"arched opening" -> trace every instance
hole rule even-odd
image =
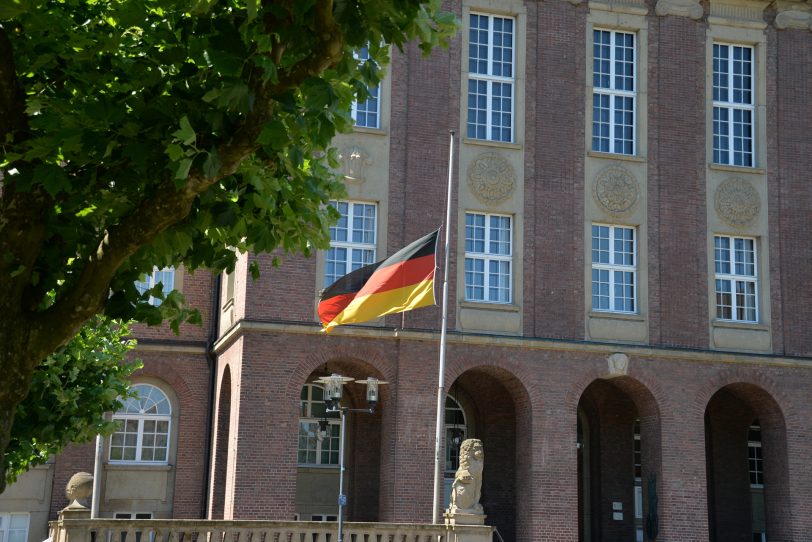
[[[345,459],[344,492],[348,499],[343,513],[345,521],[378,521],[380,478],[381,411],[388,407],[389,393],[385,385],[379,389],[379,402],[375,412],[347,412],[346,417],[346,433],[341,435],[340,414],[327,412],[323,386],[317,380],[334,372],[360,381],[371,376],[382,380],[382,375],[368,364],[352,361],[332,362],[310,374],[301,389],[298,428],[296,500],[296,518],[305,521],[333,521],[337,520],[340,467],[339,458],[341,439],[345,439]],[[350,409],[367,409],[365,386],[351,382],[344,385],[341,406]]]
[[[783,416],[776,402],[762,389],[750,384],[739,383],[726,386],[713,395],[707,406],[705,414],[705,432],[708,498],[709,535],[711,542],[759,542],[785,540],[788,532],[788,483],[786,467],[786,431]]]
[[[226,484],[228,467],[231,407],[231,381],[230,368],[226,366],[221,380],[216,421],[214,461],[212,479],[212,497],[209,515],[211,519],[225,519]]]
[[[451,490],[454,478],[459,465],[459,458],[460,446],[465,439],[472,438],[475,433],[475,427],[472,400],[455,383],[446,397],[444,413],[444,433],[445,437],[443,499],[441,504],[445,508],[449,507]]]
[[[579,401],[577,420],[578,523],[579,527],[579,542],[594,542],[624,540],[641,541],[655,539],[659,521],[656,504],[656,483],[660,467],[660,425],[658,409],[651,393],[637,381],[626,376],[611,380],[596,380],[585,389]]]
[[[451,386],[446,404],[446,473],[452,476],[456,468],[453,462],[455,446],[452,442],[449,447],[449,437],[460,430],[464,422],[465,438],[476,438],[483,442],[485,457],[481,503],[488,518],[486,523],[496,526],[504,540],[515,540],[527,515],[525,511],[526,502],[515,497],[528,491],[526,485],[530,479],[530,458],[528,441],[530,437],[530,402],[526,389],[516,377],[503,369],[489,366],[469,370],[460,375]]]

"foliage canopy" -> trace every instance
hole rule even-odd
[[[350,101],[366,98],[368,86],[377,84],[392,45],[400,47],[415,39],[426,53],[457,31],[454,16],[442,11],[438,0],[7,0],[0,3],[0,171],[4,176],[0,203],[0,310],[6,319],[0,331],[0,449],[8,446],[15,409],[27,393],[37,366],[76,334],[83,324],[98,313],[155,324],[167,319],[173,326],[195,317],[175,291],[158,308],[147,303],[150,296],[163,297],[158,288],[141,294],[133,282],[156,266],[181,265],[191,270],[203,267],[218,271],[234,266],[234,250],[264,252],[280,249],[305,253],[328,244],[328,224],[336,212],[325,205],[344,190],[334,172],[338,156],[329,144],[336,132],[350,129]],[[371,58],[360,65],[351,53],[368,44]],[[36,372],[64,370],[45,366]]]

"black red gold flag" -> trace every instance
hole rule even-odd
[[[388,314],[397,313],[435,304],[434,293],[434,277],[436,266],[436,250],[438,230],[415,241],[386,259],[360,268],[342,277],[322,292],[318,308],[319,317],[326,332],[337,325],[366,322]]]

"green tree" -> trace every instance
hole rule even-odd
[[[456,32],[454,16],[442,11],[438,0],[3,0],[0,7],[0,171],[4,175],[0,209],[0,452],[8,449],[16,408],[28,393],[37,365],[68,341],[95,314],[156,324],[167,319],[173,326],[196,317],[175,291],[158,308],[148,304],[149,295],[163,297],[158,290],[139,295],[133,281],[156,266],[180,265],[217,271],[234,266],[233,249],[260,252],[278,249],[305,254],[328,243],[327,225],[336,212],[323,206],[344,189],[333,172],[338,158],[329,143],[336,132],[350,129],[349,107],[354,97],[366,98],[368,86],[379,82],[380,66],[388,60],[389,47],[417,40],[426,53]],[[351,52],[368,43],[371,60],[359,65]]]
[[[139,361],[123,363],[127,353],[135,347],[135,341],[129,337],[128,326],[101,316],[92,317],[74,338],[39,364],[34,373],[29,393],[17,407],[10,442],[3,457],[3,466],[6,470],[6,481],[12,483],[20,473],[45,462],[51,456],[59,452],[69,443],[87,442],[100,433],[111,434],[116,424],[103,418],[106,412],[118,410],[121,406],[120,399],[129,396],[129,376],[142,365]]]

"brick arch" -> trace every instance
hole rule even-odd
[[[524,382],[532,382],[519,365],[504,361],[485,364],[462,360],[450,366],[448,387],[457,384],[470,399],[477,419],[475,438],[483,440],[487,466],[483,478],[483,492],[482,503],[489,517],[489,524],[496,525],[505,540],[516,539],[516,533],[529,530],[530,505],[529,499],[519,499],[516,495],[532,495],[532,471],[528,451],[532,449],[532,410],[534,406]]]
[[[346,481],[348,490],[348,506],[345,510],[346,519],[356,521],[378,521],[381,472],[381,452],[386,447],[381,445],[362,446],[358,444],[361,440],[383,443],[389,438],[388,429],[382,420],[384,416],[391,416],[394,409],[389,408],[395,395],[390,384],[380,387],[379,408],[373,413],[351,413],[347,415]],[[396,362],[372,350],[344,347],[323,349],[309,356],[296,366],[289,377],[284,399],[292,408],[291,415],[298,420],[298,403],[301,390],[315,376],[326,375],[322,369],[327,365],[328,371],[359,379],[372,376],[394,384],[396,372]],[[345,403],[352,408],[365,408],[367,405],[363,386],[349,384],[344,387],[344,396],[349,400]],[[297,472],[296,477],[298,484],[301,475]]]
[[[163,363],[145,363],[144,368],[131,377],[135,384],[142,378],[158,380],[169,387],[176,397],[177,401],[178,411],[182,410],[183,405],[189,406],[194,405],[194,399],[191,391],[183,375],[174,369],[171,364]]]
[[[574,417],[577,413],[578,405],[583,394],[592,383],[598,380],[605,380],[616,383],[621,390],[630,395],[640,411],[642,406],[650,404],[659,417],[663,406],[668,404],[668,394],[656,376],[640,370],[635,363],[635,359],[631,358],[629,364],[629,370],[627,375],[610,378],[605,365],[595,366],[579,372],[579,377],[573,384],[565,395],[563,407]]]
[[[704,413],[712,397],[720,390],[731,385],[750,385],[760,389],[769,397],[782,414],[796,412],[790,397],[785,393],[784,389],[764,372],[753,367],[736,366],[723,369],[715,373],[698,389],[694,400],[694,404],[698,411]]]
[[[747,462],[747,430],[753,420],[758,419],[761,427],[764,476],[764,509],[767,537],[771,541],[792,541],[793,519],[791,509],[786,412],[775,396],[778,389],[770,378],[760,372],[737,367],[727,370],[711,379],[697,394],[697,402],[705,405],[706,458],[708,486],[708,517],[711,534],[738,532],[743,536],[750,534],[751,508],[749,479],[743,469]],[[786,407],[788,400],[779,390],[778,394]],[[733,465],[741,465],[739,470]],[[714,392],[708,397],[709,390]]]
[[[227,502],[230,492],[228,487],[228,467],[229,445],[231,430],[231,411],[233,380],[230,364],[225,363],[218,375],[219,380],[217,384],[217,410],[214,414],[215,428],[212,440],[214,447],[212,454],[213,463],[211,467],[211,494],[208,513],[210,519],[224,519],[232,516],[232,511],[227,509]]]
[[[594,539],[634,539],[634,508],[624,514],[625,522],[615,521],[610,513],[613,500],[622,495],[622,500],[630,507],[634,504],[633,475],[617,465],[628,465],[630,470],[634,438],[632,430],[635,416],[640,420],[641,484],[644,527],[646,517],[659,516],[661,529],[663,518],[649,495],[648,484],[662,480],[662,401],[652,390],[662,394],[663,390],[658,381],[653,381],[644,373],[637,373],[630,367],[629,374],[608,379],[606,370],[596,367],[580,378],[570,396],[577,397],[572,419],[581,422],[583,418],[590,427],[583,432],[590,435],[576,454],[579,464],[579,529],[590,530]],[[577,410],[583,406],[583,417]]]
[[[374,349],[360,350],[348,346],[340,345],[336,347],[322,349],[310,355],[293,370],[288,381],[287,394],[297,397],[310,376],[325,366],[330,366],[346,368],[351,367],[366,367],[371,368],[379,374],[375,375],[368,374],[363,376],[375,376],[383,380],[394,383],[397,377],[397,362],[396,357],[387,357],[380,354]],[[387,388],[382,388],[382,397]]]

